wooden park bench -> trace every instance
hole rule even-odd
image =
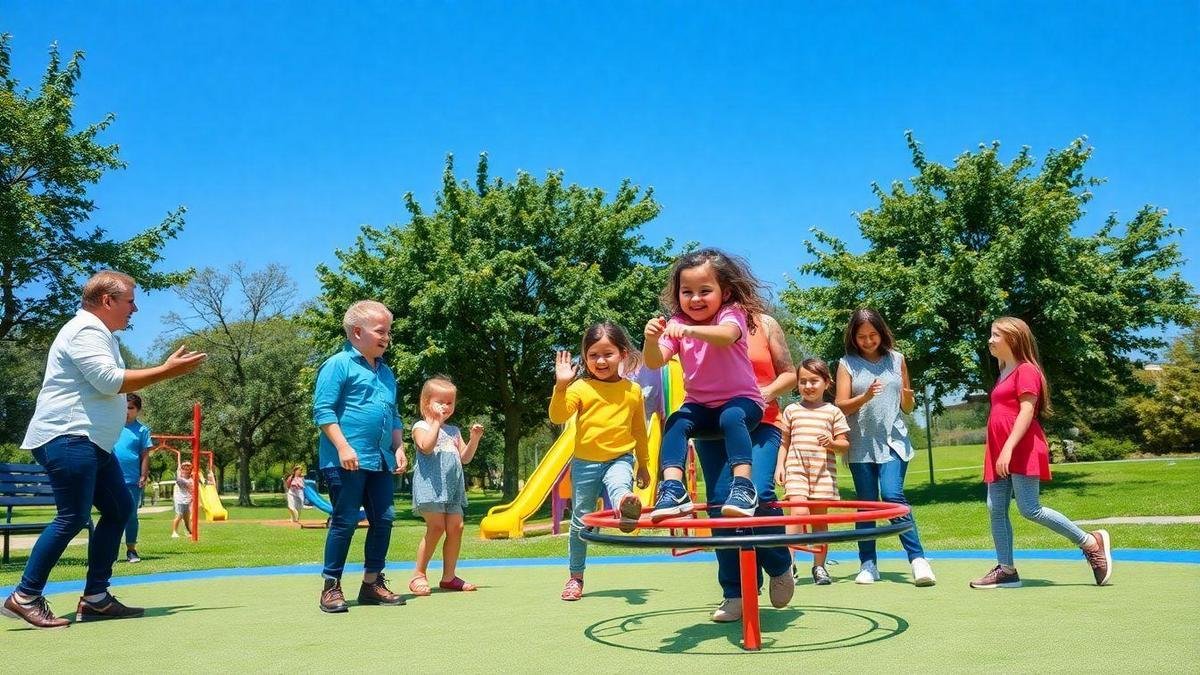
[[[0,524],[0,532],[3,536],[3,562],[8,563],[10,555],[10,536],[14,534],[29,534],[40,533],[49,526],[51,522],[12,522],[14,507],[33,506],[55,506],[55,501],[48,475],[43,467],[36,464],[0,463],[0,507],[5,507],[6,513],[5,521]],[[91,534],[93,524],[89,518],[88,530]]]

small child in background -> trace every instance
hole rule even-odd
[[[284,484],[288,510],[293,523],[300,523],[300,513],[303,507],[304,499],[304,488],[305,484],[303,474],[303,467],[297,465],[293,467],[291,474],[284,479]]]
[[[175,514],[172,524],[172,538],[179,538],[178,529],[181,520],[188,534],[191,534],[191,509],[193,505],[193,482],[196,478],[191,461],[183,460],[176,475],[173,501]]]
[[[804,360],[797,370],[797,386],[803,400],[788,406],[783,412],[784,430],[775,472],[776,484],[783,485],[787,501],[808,500],[840,500],[837,486],[836,455],[845,453],[849,447],[849,427],[842,410],[825,399],[833,382],[828,365],[820,359],[810,358]],[[827,585],[833,583],[825,567],[827,552],[826,547],[817,547],[811,573],[815,585]],[[789,508],[792,515],[823,514],[827,512],[826,507],[804,507],[794,506]],[[814,532],[827,531],[827,525],[814,523],[810,526]],[[788,525],[788,533],[800,533],[801,525]]]
[[[413,509],[426,521],[426,532],[418,546],[416,565],[408,587],[416,596],[429,596],[431,591],[427,577],[427,567],[444,533],[442,577],[438,588],[454,591],[476,591],[476,586],[455,575],[464,527],[463,517],[467,502],[463,465],[472,461],[485,429],[480,423],[471,425],[469,441],[464,442],[458,427],[445,423],[455,411],[457,388],[447,376],[435,376],[424,383],[420,396],[420,410],[423,418],[412,426],[412,438],[416,448],[413,484]]]

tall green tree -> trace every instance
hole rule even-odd
[[[818,230],[805,246],[814,259],[799,269],[825,283],[804,288],[793,282],[782,295],[806,341],[826,356],[840,356],[842,332],[852,309],[867,306],[881,310],[896,333],[918,387],[931,384],[936,398],[962,387],[990,389],[998,373],[986,346],[992,319],[1010,314],[1027,320],[1037,336],[1047,374],[1054,387],[1054,403],[1067,414],[1059,416],[1061,423],[1078,423],[1082,410],[1109,404],[1119,393],[1132,356],[1164,347],[1160,329],[1173,322],[1191,324],[1197,315],[1196,294],[1177,272],[1183,261],[1176,239],[1180,231],[1167,223],[1165,210],[1146,205],[1123,225],[1111,214],[1093,235],[1081,231],[1092,188],[1104,182],[1084,172],[1093,150],[1081,139],[1047,154],[1038,167],[1029,149],[1023,147],[1009,163],[1001,161],[998,142],[958,156],[952,167],[930,161],[910,132],[906,138],[917,173],[907,184],[896,180],[888,190],[872,185],[878,205],[856,215],[866,250],[857,255],[846,242]]]
[[[653,195],[624,180],[610,198],[603,190],[564,184],[562,172],[550,172],[542,182],[522,171],[513,182],[488,176],[487,155],[480,155],[474,183],[456,180],[452,156],[447,159],[435,210],[428,214],[409,193],[404,199],[411,221],[382,229],[364,227],[353,247],[336,252],[341,267],[317,269],[324,293],[309,317],[330,351],[342,340],[340,320],[345,307],[357,299],[377,298],[395,312],[394,343],[388,354],[410,412],[423,378],[442,371],[457,380],[462,415],[487,414],[504,439],[503,491],[510,498],[518,490],[518,443],[531,428],[544,422],[552,381],[552,353],[557,348],[577,348],[583,329],[602,318],[619,322],[635,335],[657,306],[656,297],[662,287],[670,242],[658,247],[645,243],[638,229],[660,212]]]
[[[110,239],[102,227],[85,225],[96,206],[87,195],[87,188],[99,181],[105,172],[124,168],[116,144],[102,145],[97,139],[116,119],[112,114],[79,130],[72,117],[84,53],[76,52],[64,65],[55,46],[50,47],[48,64],[37,91],[21,87],[11,71],[11,34],[0,35],[0,340],[19,338],[28,333],[53,329],[78,308],[80,282],[99,268],[117,269],[135,277],[143,289],[160,289],[186,280],[186,272],[157,272],[162,247],[183,228],[183,207],[169,213],[162,222],[124,241]]]
[[[164,433],[187,433],[191,426],[191,404],[197,400],[203,407],[202,445],[213,452],[221,465],[236,460],[239,505],[251,506],[250,462],[266,450],[272,459],[308,459],[312,451],[308,393],[303,384],[314,359],[311,343],[302,327],[293,319],[295,286],[282,267],[273,265],[251,272],[238,262],[225,273],[209,268],[199,271],[189,283],[177,291],[189,311],[187,315],[169,314],[165,322],[174,329],[167,353],[181,343],[209,354],[206,363],[191,376],[155,385],[147,390],[147,417],[153,430]]]
[[[1143,436],[1149,448],[1157,452],[1194,452],[1200,448],[1200,328],[1194,328],[1174,341],[1167,360],[1153,379],[1155,388],[1150,395],[1133,404]]]

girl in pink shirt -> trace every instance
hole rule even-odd
[[[663,295],[663,304],[671,310],[672,318],[653,317],[645,326],[645,357],[648,367],[659,368],[677,354],[682,365],[686,391],[685,403],[666,422],[661,453],[663,475],[651,519],[655,521],[692,512],[693,505],[682,480],[688,440],[697,437],[723,435],[733,475],[729,497],[720,512],[726,517],[753,516],[759,500],[750,476],[752,448],[751,433],[762,419],[765,403],[749,358],[748,335],[755,317],[766,309],[759,291],[761,286],[743,260],[709,247],[680,257],[672,269],[670,281]]]

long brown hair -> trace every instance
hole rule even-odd
[[[993,321],[992,327],[998,331],[1011,351],[1017,364],[1028,363],[1035,367],[1041,380],[1041,393],[1038,397],[1036,410],[1039,417],[1047,417],[1053,413],[1052,407],[1050,403],[1050,386],[1040,362],[1036,340],[1028,324],[1018,317],[1003,316]]]
[[[636,371],[643,363],[642,353],[635,348],[626,331],[618,324],[608,321],[604,321],[593,325],[584,334],[581,345],[580,362],[582,374],[586,377],[592,377],[586,366],[587,350],[599,341],[606,338],[621,352],[625,355],[618,367],[618,375],[623,377]]]
[[[722,297],[722,304],[737,303],[747,315],[747,329],[753,332],[756,328],[756,315],[767,313],[767,307],[762,293],[764,286],[753,274],[747,261],[739,256],[732,255],[715,248],[704,248],[680,256],[673,265],[668,283],[661,296],[661,304],[672,314],[683,314],[679,301],[680,280],[682,271],[707,264],[711,265],[723,295],[728,292],[728,298]]]
[[[853,312],[844,335],[844,347],[845,353],[863,357],[855,337],[860,327],[865,323],[869,323],[880,335],[879,349],[882,355],[886,355],[894,348],[895,340],[893,335],[886,323],[878,311],[870,308],[861,308]]]

